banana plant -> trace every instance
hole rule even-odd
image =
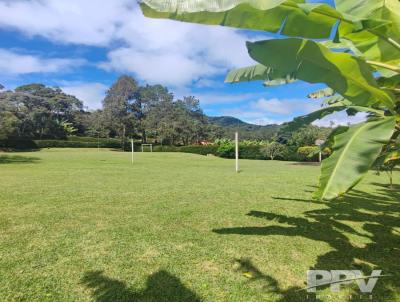
[[[331,137],[333,152],[331,156],[324,160],[321,168],[320,185],[315,197],[324,200],[331,200],[343,195],[354,187],[380,158],[388,159],[386,154],[394,140],[400,136],[400,0],[335,0],[335,8],[325,3],[308,3],[303,0],[142,0],[140,4],[144,15],[153,18],[164,18],[187,22],[234,27],[249,30],[260,30],[285,36],[285,39],[273,39],[247,43],[247,48],[250,56],[257,64],[231,71],[226,78],[227,83],[236,83],[246,81],[261,81],[267,86],[287,84],[297,81],[326,84],[327,89],[311,94],[310,98],[328,97],[321,109],[308,115],[297,118],[288,126],[296,128],[312,122],[335,112],[344,111],[351,115],[357,112],[366,112],[368,117],[365,122],[348,127],[343,131],[333,131]]]

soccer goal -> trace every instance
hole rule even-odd
[[[142,144],[141,147],[143,153],[145,149],[145,147],[146,147],[150,149],[150,152],[153,152],[153,144]]]

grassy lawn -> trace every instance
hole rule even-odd
[[[131,166],[129,153],[80,149],[52,149],[39,152],[0,155],[0,301],[316,301],[316,297],[297,290],[306,287],[306,271],[311,268],[322,269],[360,269],[367,275],[375,268],[393,276],[379,280],[373,293],[373,301],[400,301],[400,186],[391,191],[385,187],[387,177],[370,174],[352,194],[336,202],[322,203],[311,200],[319,171],[319,167],[286,162],[256,161],[241,161],[242,174],[234,174],[234,161],[188,154],[168,153],[136,154],[135,164]],[[334,295],[328,288],[319,291],[320,301],[371,301],[369,296],[354,296],[360,292],[355,284]],[[400,183],[400,173],[396,171],[395,182]]]

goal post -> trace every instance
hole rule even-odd
[[[235,167],[236,173],[239,173],[239,133],[237,132],[235,132]]]
[[[153,144],[142,144],[141,147],[143,153],[144,151],[144,147],[150,147],[150,152],[153,152]]]
[[[131,161],[133,165],[134,162],[134,141],[135,140],[131,139]]]

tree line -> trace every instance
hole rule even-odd
[[[84,110],[83,102],[74,96],[66,94],[59,88],[48,87],[42,84],[31,84],[18,87],[14,91],[9,90],[0,92],[0,139],[15,138],[46,139],[63,139],[70,135],[119,138],[124,142],[131,137],[146,142],[150,137],[154,143],[186,145],[197,143],[203,140],[211,140],[223,136],[220,128],[210,122],[200,107],[199,100],[192,96],[175,99],[173,94],[165,87],[161,85],[147,85],[141,86],[133,77],[123,75],[108,90],[103,101],[103,109],[94,111],[88,111]]]
[[[187,145],[198,144],[202,141],[208,141],[213,142],[218,139],[232,139],[234,131],[239,131],[242,139],[267,142],[275,141],[288,147],[291,153],[296,153],[298,147],[312,145],[316,139],[325,138],[329,133],[330,129],[311,126],[292,132],[287,132],[284,127],[276,125],[263,126],[251,125],[231,117],[207,117],[201,109],[199,99],[189,95],[177,100],[167,87],[160,85],[141,85],[132,77],[124,75],[117,79],[107,91],[100,110],[86,111],[83,102],[74,96],[66,94],[60,88],[48,87],[42,84],[31,84],[20,86],[13,90],[5,90],[0,85],[0,140],[11,139],[64,139],[71,135],[80,136],[106,138],[117,138],[121,140],[123,148],[129,138],[145,142],[150,141],[157,144],[166,145]]]

